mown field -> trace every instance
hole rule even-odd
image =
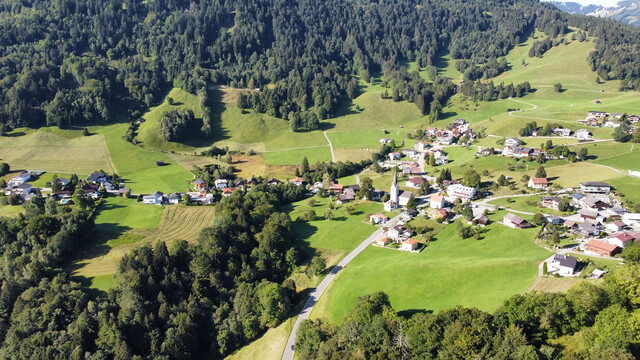
[[[491,312],[509,296],[525,290],[535,279],[539,262],[549,256],[549,252],[534,244],[533,239],[538,229],[517,230],[511,229],[495,222],[502,219],[506,212],[498,212],[490,216],[493,223],[489,225],[481,240],[459,238],[454,225],[449,226],[439,233],[426,249],[417,254],[370,247],[350,263],[333,282],[313,310],[312,317],[326,318],[333,324],[337,324],[353,306],[357,297],[377,291],[386,291],[394,308],[400,311],[438,311],[457,305],[472,306]]]

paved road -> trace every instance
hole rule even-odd
[[[331,142],[327,135],[327,131],[323,132],[324,135],[329,144],[330,149],[332,158],[332,162],[334,163],[336,162],[335,157],[334,150]]]
[[[297,330],[302,321],[307,319],[321,295],[331,282],[342,269],[360,253],[371,244],[384,236],[384,232],[381,227],[370,236],[338,263],[314,290],[312,291],[308,300],[305,304],[293,327],[286,345],[282,358],[282,360],[293,360],[294,351],[292,348],[295,343]],[[401,213],[387,222],[383,227],[390,227],[398,221],[401,216]]]

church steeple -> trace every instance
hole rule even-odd
[[[394,170],[393,180],[391,185],[390,192],[390,200],[398,204],[399,192],[399,190],[397,182],[397,172]]]

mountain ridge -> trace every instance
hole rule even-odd
[[[588,5],[584,6],[574,2],[569,2],[551,1],[552,4],[562,11],[574,14],[587,15],[611,18],[640,28],[640,1],[627,0],[618,2],[615,6]]]

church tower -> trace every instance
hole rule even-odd
[[[393,179],[390,190],[390,200],[397,204],[399,203],[399,188],[397,182],[397,174],[395,170],[394,172]]]

